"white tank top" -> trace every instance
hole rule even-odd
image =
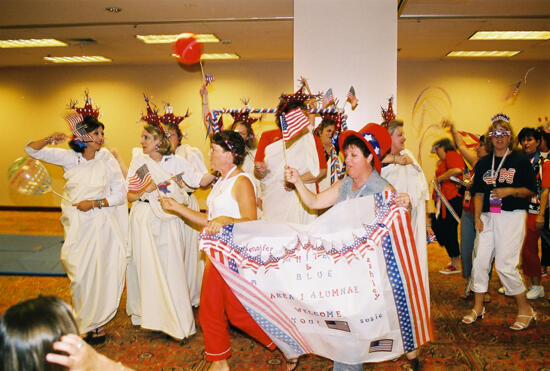
[[[249,174],[244,172],[230,178],[229,179],[230,174],[238,168],[234,167],[229,172],[224,179],[220,179],[213,187],[207,199],[208,213],[208,220],[211,220],[217,217],[222,216],[232,217],[237,219],[241,218],[239,206],[237,202],[233,197],[231,193],[235,181],[241,176],[247,177],[254,187],[254,184]],[[255,188],[254,191],[256,193]]]

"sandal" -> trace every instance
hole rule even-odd
[[[293,371],[297,368],[299,361],[298,357],[293,359],[290,359],[286,360],[287,371]]]
[[[84,338],[84,339],[88,344],[92,345],[96,345],[104,343],[106,339],[106,335],[104,331],[103,327],[100,327],[88,332]]]
[[[531,313],[531,315],[522,315],[518,314],[516,318],[516,321],[509,327],[511,330],[517,331],[521,331],[527,329],[530,325],[532,320],[536,322],[537,318],[537,314],[532,308]],[[528,318],[527,324],[518,320],[517,319],[520,318]]]
[[[479,315],[475,309],[472,309],[471,311],[474,315],[472,316],[471,314],[467,315],[462,318],[462,322],[466,324],[471,324],[475,322],[479,319],[483,319],[485,314],[486,314],[485,307],[484,308],[483,306],[482,311]]]

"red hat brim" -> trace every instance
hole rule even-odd
[[[339,137],[339,147],[342,151],[344,150],[343,145],[346,139],[352,134],[363,141],[373,156],[373,164],[378,173],[381,174],[381,160],[390,148],[391,146],[391,136],[387,130],[379,124],[373,123],[369,123],[362,128],[359,132],[352,130],[345,130]],[[363,137],[362,133],[368,133],[374,136],[379,143],[380,149],[380,156],[377,155],[372,145]]]

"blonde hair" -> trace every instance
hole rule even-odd
[[[157,150],[162,156],[173,154],[175,150],[166,136],[162,133],[157,125],[149,124],[144,125],[144,129],[156,139],[160,140],[159,149]]]
[[[394,132],[398,127],[402,127],[404,126],[404,122],[401,120],[393,120],[388,124],[387,129],[391,136]]]
[[[512,127],[510,123],[506,121],[502,120],[495,120],[489,127],[485,135],[485,146],[487,153],[491,153],[495,150],[492,142],[492,138],[488,135],[491,131],[496,129],[499,126],[509,131],[510,131],[510,141],[508,147],[509,150],[513,150],[516,146],[516,137]]]

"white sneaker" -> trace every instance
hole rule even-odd
[[[527,299],[532,300],[544,297],[545,295],[543,286],[539,285],[533,285],[526,294]]]
[[[499,288],[498,291],[499,294],[505,294],[506,292],[504,286],[503,286]]]

